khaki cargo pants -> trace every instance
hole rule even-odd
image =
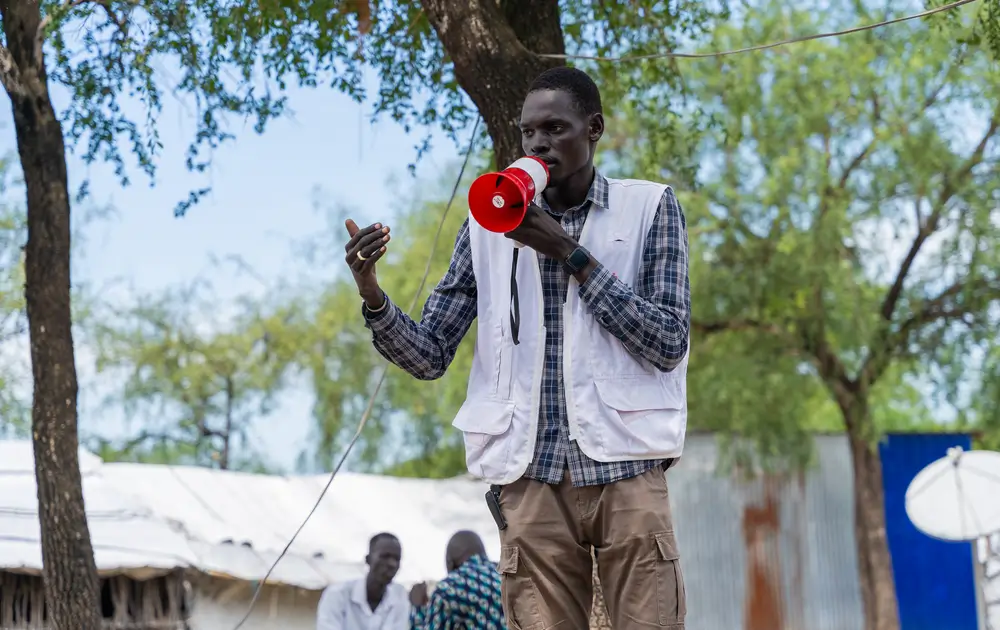
[[[613,630],[637,630],[651,628],[683,630],[686,610],[684,585],[673,527],[665,471],[658,467],[639,476],[603,486],[572,487],[568,472],[559,486],[523,478],[501,489],[499,505],[508,526],[500,532],[501,546],[502,603],[509,630],[587,630],[593,597],[591,546],[596,550],[599,575]]]

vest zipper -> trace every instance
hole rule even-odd
[[[565,397],[569,440],[577,440],[575,407],[574,402],[572,380],[573,371],[572,346],[573,331],[569,295],[562,306],[563,328],[564,335],[563,344],[563,385]],[[573,281],[571,278],[569,290],[572,290]]]
[[[537,314],[539,325],[538,329],[539,335],[536,345],[536,355],[534,359],[532,385],[530,392],[530,406],[531,422],[527,447],[527,461],[522,473],[534,458],[535,449],[537,445],[537,433],[539,420],[542,373],[544,369],[545,353],[545,344],[547,332],[544,316],[544,301],[542,297],[542,282],[540,266],[538,262],[538,255],[531,257],[536,282]]]
[[[513,357],[514,347],[512,346],[507,350],[512,354],[508,357],[508,361],[510,364],[507,376],[507,395],[505,400],[512,400],[513,398],[512,386],[513,378]]]
[[[579,440],[572,379],[573,372],[573,303],[579,304],[579,296],[572,296],[573,292],[579,290],[579,284],[572,275],[567,281],[567,291],[563,306],[563,385],[566,403],[566,408],[569,440]],[[586,247],[587,237],[594,222],[585,220],[578,242],[582,246]],[[589,365],[586,373],[593,377],[593,368]],[[584,357],[583,360],[590,361],[590,357]],[[593,213],[594,207],[589,210]]]
[[[498,349],[498,357],[497,362],[498,362],[496,379],[495,384],[495,393],[498,397],[500,394],[500,385],[502,374],[504,358],[504,342],[506,334],[504,328],[504,326],[502,318],[500,322],[501,334],[500,345]]]

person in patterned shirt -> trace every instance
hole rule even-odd
[[[505,627],[501,604],[501,580],[495,565],[488,560],[482,539],[472,531],[459,531],[450,539],[446,552],[446,563],[449,573],[447,577],[439,583],[428,599],[426,583],[414,585],[410,593],[411,613],[410,620],[412,630],[501,630]]]

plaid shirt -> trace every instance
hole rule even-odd
[[[690,319],[690,295],[686,225],[682,209],[671,188],[664,192],[644,246],[641,265],[634,290],[599,264],[578,291],[582,301],[588,307],[599,324],[620,340],[626,349],[664,371],[675,369],[687,351]],[[387,298],[385,306],[377,312],[361,307],[377,350],[386,358],[418,379],[431,380],[443,376],[477,313],[477,293],[467,219],[459,231],[449,269],[427,300],[418,324]],[[547,333],[536,450],[524,476],[551,484],[561,483],[567,466],[574,486],[606,484],[636,476],[662,463],[658,460],[603,463],[592,460],[581,451],[575,440],[570,441],[563,375],[563,335],[562,306],[570,281],[560,262],[539,254]],[[542,200],[541,207],[556,219],[574,240],[579,240],[586,217],[591,210],[609,208],[608,180],[597,172],[585,202],[559,216]]]

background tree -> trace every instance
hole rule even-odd
[[[122,405],[129,418],[141,419],[141,429],[124,443],[98,442],[98,450],[113,460],[182,463],[227,469],[248,469],[263,471],[266,467],[248,439],[253,420],[270,416],[279,393],[283,390],[294,350],[288,324],[296,306],[294,300],[273,308],[249,298],[243,300],[239,311],[230,317],[220,316],[211,285],[196,283],[190,287],[168,291],[161,295],[140,297],[134,306],[114,315],[97,317],[89,331],[97,354],[96,365],[99,372],[124,375],[123,386],[109,398],[109,404]]]
[[[1000,343],[994,342],[979,367],[980,371],[977,387],[972,387],[967,417],[963,418],[965,424],[981,431],[978,447],[993,450],[1000,450]]]
[[[27,321],[25,309],[25,258],[23,249],[27,232],[26,214],[23,202],[23,184],[19,179],[17,166],[12,155],[7,158],[0,158],[0,438],[11,437],[21,438],[30,436],[30,380],[28,376],[30,369],[25,350],[27,339]],[[72,292],[73,309],[78,313],[86,313],[92,303],[91,291],[85,283],[77,283]],[[94,220],[107,217],[107,208],[89,207],[87,212],[76,217],[73,235],[80,235]],[[73,247],[73,254],[78,255],[84,239],[76,238]]]
[[[701,339],[692,354],[692,385],[721,372],[722,364],[701,359],[719,346],[731,355],[730,365],[752,374],[754,362],[763,357],[756,379],[721,397],[733,399],[740,414],[712,414],[741,433],[755,426],[793,437],[804,428],[801,403],[823,391],[848,435],[855,479],[856,538],[866,629],[898,629],[892,569],[886,541],[881,469],[875,444],[893,415],[880,418],[875,409],[895,389],[926,390],[934,382],[953,383],[995,345],[1000,299],[1000,224],[996,223],[1000,85],[990,59],[967,38],[977,6],[952,18],[950,27],[918,22],[836,40],[796,44],[796,48],[694,63],[684,77],[699,107],[717,122],[700,145],[699,191],[683,196],[698,256],[692,267],[696,334]],[[718,29],[710,47],[724,49],[871,20],[859,7],[831,16],[804,5],[790,12],[785,5],[770,3],[747,13],[742,22]],[[642,173],[662,177],[661,157],[636,144],[627,147]],[[949,411],[924,395],[914,407],[931,405],[936,421]],[[780,411],[777,425],[760,415]],[[783,398],[788,388],[800,390],[798,396]],[[778,438],[776,451],[788,445]]]
[[[19,368],[17,345],[23,339],[26,329],[24,306],[24,272],[22,247],[26,232],[25,214],[22,205],[12,201],[13,170],[8,159],[0,159],[0,438],[28,436],[30,422],[29,409],[23,395],[24,389]]]

